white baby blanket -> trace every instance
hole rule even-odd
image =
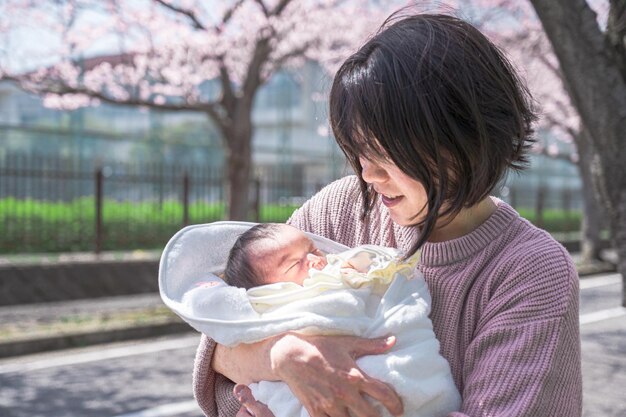
[[[439,345],[428,317],[431,299],[423,277],[414,269],[400,268],[395,271],[390,284],[383,282],[349,288],[330,275],[321,273],[302,287],[292,283],[283,283],[251,289],[247,295],[244,289],[229,287],[214,274],[223,270],[230,248],[238,236],[254,224],[237,222],[219,222],[211,224],[186,227],[174,236],[165,248],[161,261],[159,276],[160,291],[164,302],[193,327],[225,345],[248,343],[291,330],[329,334],[352,334],[365,337],[377,337],[394,334],[398,341],[388,354],[363,357],[357,361],[360,368],[369,375],[392,385],[403,399],[406,417],[444,416],[460,407],[460,396],[453,382],[448,363],[439,354]],[[309,415],[283,382],[262,381],[250,386],[256,399],[267,404],[277,417],[303,417]],[[321,237],[309,234],[321,250],[329,253],[346,251],[346,247]],[[386,410],[378,405],[381,415],[389,416]],[[391,251],[371,246],[372,250]],[[345,253],[350,255],[354,250]]]

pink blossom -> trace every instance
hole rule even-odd
[[[92,104],[92,99],[86,95],[74,94],[56,95],[58,94],[48,94],[44,96],[43,104],[47,107],[60,109],[67,110],[74,110],[78,108],[88,106]]]
[[[317,129],[317,133],[319,136],[326,137],[329,135],[329,128],[327,124],[321,124],[323,125],[319,125]]]
[[[164,96],[162,95],[157,95],[154,99],[154,103],[158,105],[162,105],[166,103],[166,100]]]
[[[549,144],[547,148],[547,153],[548,155],[553,157],[558,155],[559,153],[559,147],[555,144]]]

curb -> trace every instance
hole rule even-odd
[[[151,325],[138,326],[107,330],[68,334],[0,343],[0,358],[4,358],[51,351],[113,342],[147,338],[172,334],[188,332],[195,332],[186,322],[171,322]]]

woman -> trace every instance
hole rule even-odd
[[[580,416],[582,393],[578,315],[578,277],[568,253],[545,232],[525,221],[507,204],[489,196],[509,169],[520,170],[526,165],[534,117],[529,95],[503,54],[471,25],[452,16],[427,14],[391,18],[372,39],[346,61],[335,76],[330,98],[330,117],[334,136],[358,175],[332,183],[305,204],[288,223],[347,245],[372,244],[397,247],[409,255],[422,248],[420,266],[433,297],[431,318],[445,358],[449,361],[456,385],[462,396],[462,408],[449,416]],[[227,349],[204,338],[198,351],[194,380],[196,398],[207,415],[267,415],[262,405],[252,399],[243,385],[235,393],[244,407],[231,395],[232,381],[243,384],[258,380],[283,380],[313,416],[376,416],[364,393],[380,402],[394,415],[402,415],[402,404],[392,388],[363,374],[355,365],[356,357],[384,352],[394,343],[394,338],[373,341],[347,337],[304,336],[292,333],[254,344]]]

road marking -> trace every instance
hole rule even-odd
[[[199,346],[199,337],[195,335],[189,337],[130,345],[121,347],[99,349],[94,351],[72,354],[72,355],[36,360],[31,362],[11,363],[4,365],[0,365],[0,375],[10,373],[35,371],[55,367],[80,364],[144,354],[154,353],[163,351],[180,349]]]
[[[614,274],[610,275],[606,275],[600,276],[596,278],[584,278],[580,280],[580,288],[581,290],[616,284],[621,283],[622,279],[621,274]]]
[[[196,411],[200,413],[202,412],[195,400],[167,404],[148,409],[146,409],[136,412],[118,415],[114,417],[164,417],[175,416],[182,413],[187,413]]]
[[[580,324],[583,325],[597,322],[626,315],[626,308],[622,307],[618,307],[614,308],[608,309],[580,315]]]

